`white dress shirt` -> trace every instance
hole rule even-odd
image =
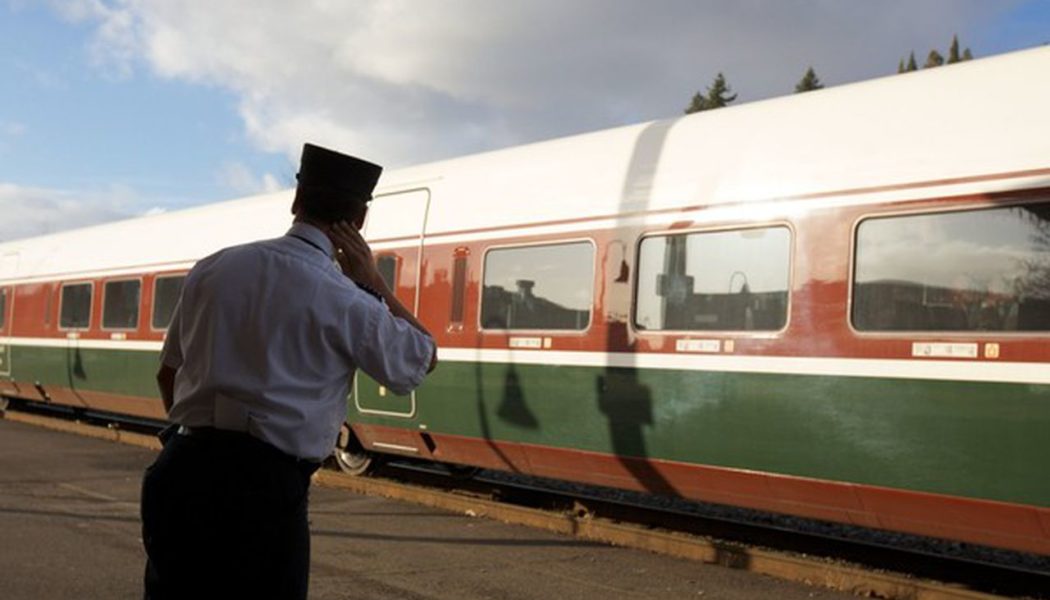
[[[385,304],[352,283],[333,260],[333,246],[325,234],[313,226],[296,222],[284,237],[227,248],[198,262],[187,277],[160,356],[165,365],[177,369],[170,420],[187,427],[211,427],[246,432],[293,456],[318,461],[330,454],[346,414],[349,383],[358,367],[397,394],[407,393],[422,382],[436,348],[432,339],[390,312]]]

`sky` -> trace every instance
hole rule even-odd
[[[932,48],[946,55],[953,33],[978,58],[1050,43],[1050,0],[499,0],[0,0],[0,242],[291,187],[303,141],[313,141],[393,168],[681,114],[693,93],[704,89],[722,71],[741,103],[787,94],[810,65],[828,87],[893,74],[900,59],[913,50],[921,63]]]

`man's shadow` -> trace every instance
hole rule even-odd
[[[606,417],[613,453],[621,464],[633,477],[642,488],[651,493],[669,495],[677,493],[675,488],[650,461],[648,447],[644,434],[644,428],[654,425],[654,409],[651,389],[639,380],[639,370],[636,366],[622,367],[609,366],[596,379],[596,391],[598,408]],[[625,340],[626,336],[623,332],[624,326],[609,324],[610,340],[616,335]]]
[[[612,453],[643,489],[656,494],[676,494],[675,488],[651,462],[645,436],[645,428],[654,426],[654,401],[651,389],[640,381],[636,360],[637,344],[628,327],[632,312],[632,277],[628,249],[636,246],[632,239],[626,237],[608,244],[603,263],[602,305],[606,313],[606,368],[596,379],[597,406],[607,420]],[[628,167],[622,190],[618,214],[625,215],[648,211],[651,200],[651,194],[661,154],[669,132],[676,121],[670,119],[651,123],[639,133]],[[618,224],[614,231],[625,231],[625,235],[633,231],[624,224]],[[617,365],[612,364],[614,357],[620,357]]]
[[[504,375],[503,396],[497,411],[497,415],[501,420],[521,428],[535,430],[539,428],[539,422],[527,405],[518,373],[513,362],[509,362]]]
[[[501,401],[496,411],[496,416],[502,421],[522,428],[534,430],[539,428],[539,421],[528,407],[516,367],[511,362],[506,365],[503,376],[502,395]],[[493,438],[493,433],[486,406],[484,366],[480,358],[475,363],[475,388],[477,396],[477,407],[479,422],[483,439],[505,467],[514,472],[519,472],[523,470],[510,455],[503,451]],[[481,347],[480,333],[478,339],[478,347]]]

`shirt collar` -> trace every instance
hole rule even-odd
[[[319,248],[330,258],[334,258],[334,246],[326,234],[316,227],[307,223],[301,222],[295,222],[288,231],[286,235],[297,237],[305,240]]]

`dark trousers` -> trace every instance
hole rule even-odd
[[[194,436],[172,435],[157,459],[146,471],[142,487],[141,510],[144,546],[148,557],[145,576],[145,593],[148,600],[227,598],[303,599],[307,597],[310,551],[307,507],[310,478],[317,465],[301,462],[246,434],[206,430]]]

